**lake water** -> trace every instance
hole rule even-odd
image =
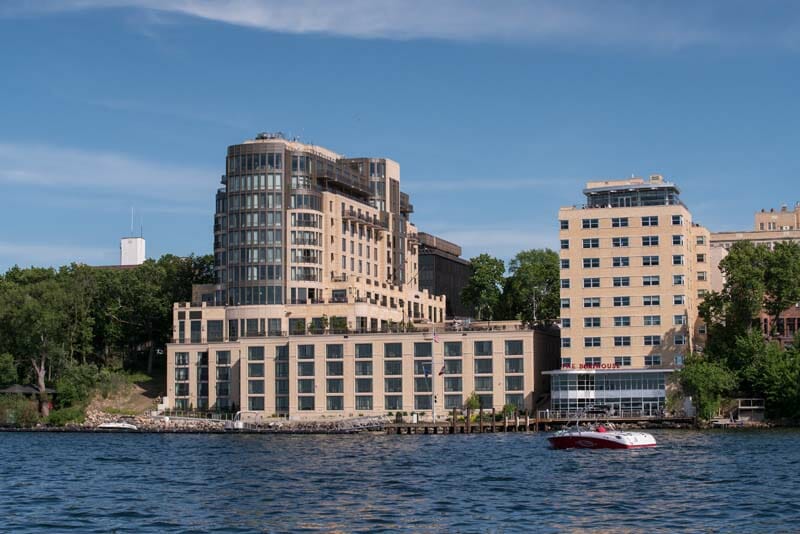
[[[763,532],[800,530],[800,431],[654,431],[660,447],[637,451],[557,451],[547,448],[546,433],[442,436],[348,435],[344,436],[0,433],[0,532],[246,532],[305,531],[540,532],[586,530],[668,532],[680,531]]]

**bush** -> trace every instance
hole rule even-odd
[[[58,408],[63,408],[84,403],[89,401],[98,378],[98,372],[96,367],[92,365],[76,365],[68,368],[56,382],[56,389],[57,395],[56,404]]]
[[[84,407],[79,405],[54,410],[49,414],[48,423],[53,426],[63,426],[68,423],[82,423],[85,419]]]
[[[35,426],[39,421],[38,406],[36,400],[31,400],[21,395],[0,395],[0,425],[7,426],[21,427],[25,428]]]

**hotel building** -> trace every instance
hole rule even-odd
[[[690,351],[703,349],[705,328],[698,316],[698,304],[710,285],[709,231],[692,221],[691,213],[680,200],[678,187],[657,175],[647,179],[589,182],[583,192],[586,198],[585,205],[560,208],[559,214],[561,277],[561,369],[545,372],[551,376],[551,409],[558,411],[573,411],[592,404],[608,405],[619,411],[630,411],[656,415],[665,405],[668,377]]]
[[[387,158],[347,158],[321,147],[285,139],[279,134],[260,134],[253,140],[228,147],[225,168],[217,194],[214,228],[215,284],[198,288],[192,303],[176,303],[173,310],[173,342],[167,346],[167,405],[172,408],[241,409],[265,416],[317,417],[409,411],[447,410],[462,406],[466,397],[476,391],[487,409],[513,404],[526,409],[534,408],[537,373],[543,365],[557,366],[557,337],[507,324],[508,330],[479,332],[450,331],[445,325],[446,298],[418,288],[420,235],[409,219],[413,209],[408,196],[400,190],[400,166]],[[435,236],[422,236],[427,241],[437,243]],[[442,241],[439,246],[456,246]]]

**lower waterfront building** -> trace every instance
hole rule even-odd
[[[295,419],[368,415],[385,415],[390,412],[415,412],[428,415],[434,410],[440,416],[453,409],[462,409],[466,400],[473,392],[478,396],[484,409],[500,409],[510,404],[521,410],[534,411],[546,398],[547,383],[541,372],[558,366],[558,333],[525,329],[518,323],[493,323],[494,330],[455,331],[444,327],[415,332],[349,333],[258,334],[236,337],[224,326],[221,332],[209,324],[218,308],[178,304],[174,309],[176,324],[181,313],[199,323],[199,339],[169,344],[167,352],[167,405],[174,409],[224,410],[239,411],[258,417],[282,416]]]

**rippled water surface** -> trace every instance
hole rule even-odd
[[[721,432],[654,431],[660,447],[642,451],[556,451],[548,449],[545,434],[497,434],[446,436],[395,436],[373,435],[335,436],[95,434],[0,433],[0,532],[140,532],[409,531],[448,532],[577,531],[648,531],[772,532],[800,530],[800,431]]]

